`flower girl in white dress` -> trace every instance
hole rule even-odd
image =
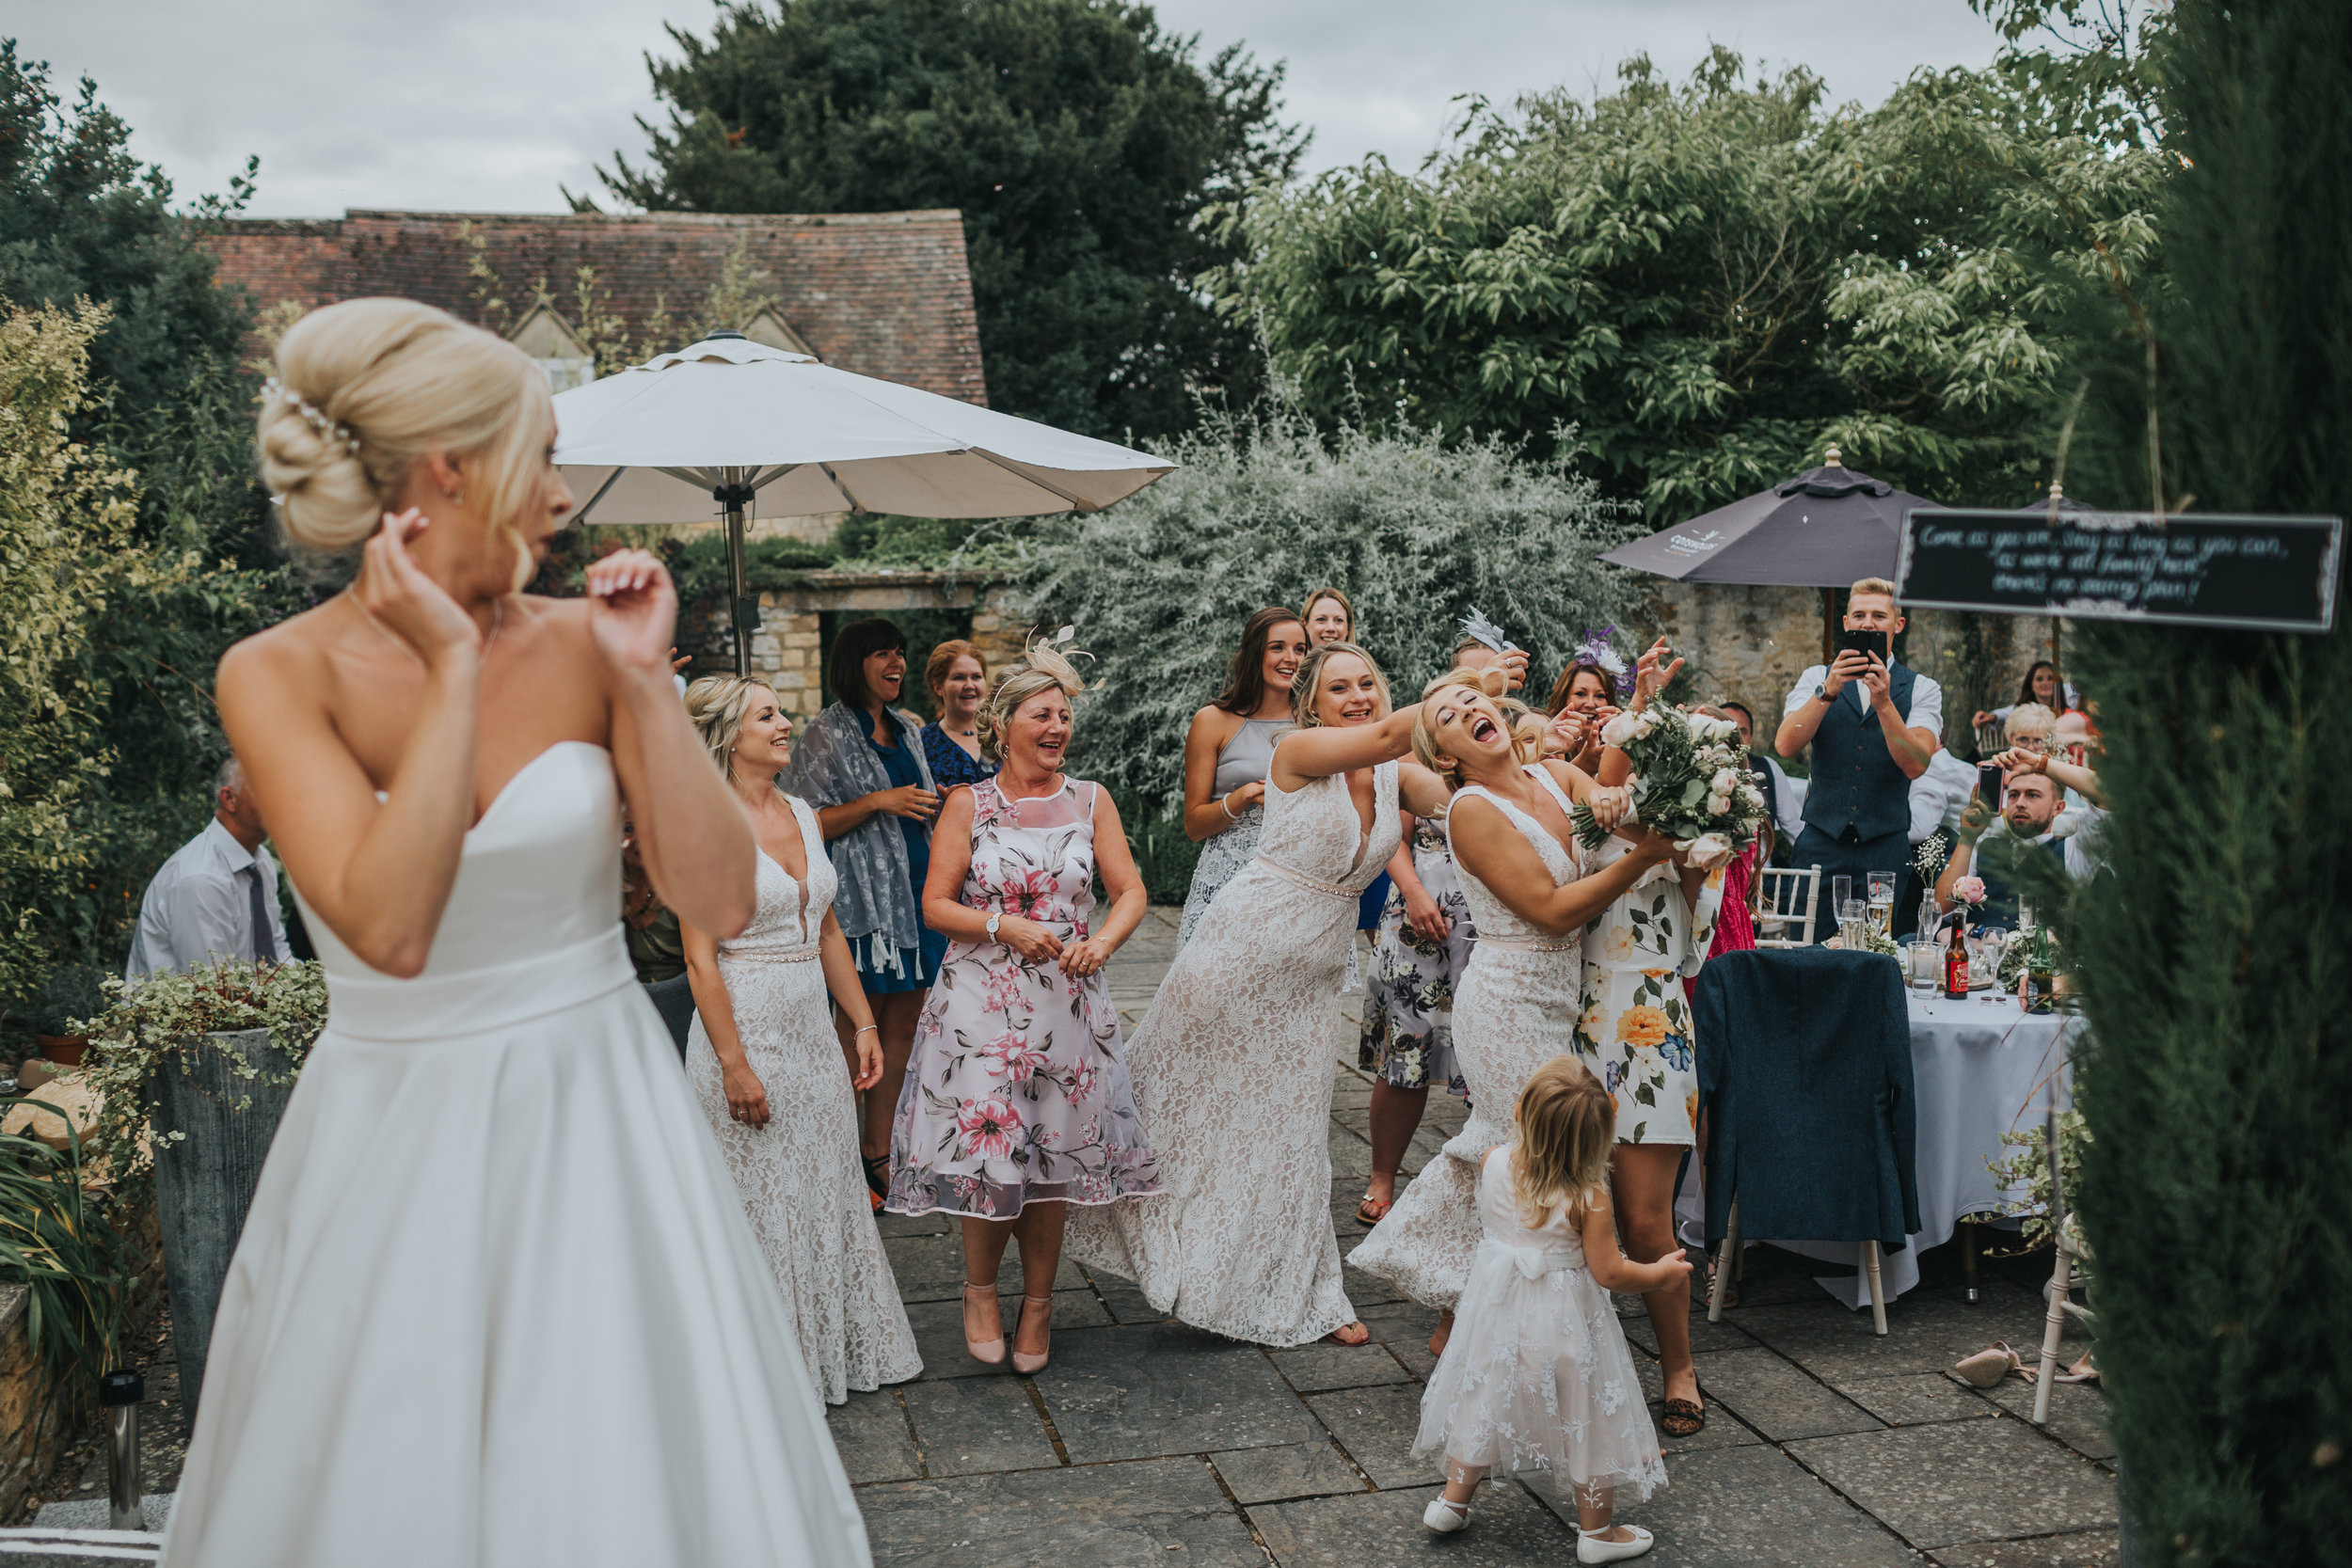
[[[1449,1342],[1427,1386],[1414,1453],[1443,1452],[1448,1484],[1423,1513],[1426,1526],[1442,1533],[1465,1528],[1475,1486],[1494,1466],[1548,1471],[1563,1490],[1573,1488],[1579,1515],[1578,1561],[1611,1562],[1643,1555],[1653,1543],[1649,1532],[1613,1522],[1614,1492],[1629,1487],[1642,1499],[1666,1481],[1660,1446],[1609,1291],[1642,1292],[1687,1276],[1691,1266],[1679,1251],[1650,1265],[1628,1262],[1619,1252],[1608,1195],[1614,1117],[1607,1093],[1575,1057],[1563,1054],[1534,1072],[1517,1101],[1515,1140],[1485,1155],[1477,1202],[1484,1230]]]

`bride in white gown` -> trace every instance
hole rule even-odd
[[[1513,1138],[1512,1108],[1535,1068],[1573,1053],[1582,971],[1582,928],[1671,850],[1671,845],[1646,832],[1610,868],[1586,878],[1568,816],[1575,800],[1586,800],[1604,823],[1613,823],[1623,801],[1567,763],[1527,763],[1506,718],[1473,672],[1456,672],[1433,682],[1422,705],[1414,746],[1421,762],[1456,788],[1446,818],[1450,846],[1480,940],[1455,993],[1453,1025],[1456,1061],[1469,1085],[1471,1109],[1463,1128],[1406,1187],[1393,1208],[1348,1258],[1349,1264],[1395,1284],[1409,1299],[1453,1312],[1483,1233],[1476,1202],[1486,1152]]]
[[[745,807],[758,844],[758,908],[750,927],[723,943],[687,923],[680,927],[697,1008],[687,1048],[688,1077],[718,1142],[795,1330],[803,1360],[827,1403],[916,1376],[922,1364],[875,1221],[859,1159],[856,1089],[870,1089],[882,1075],[881,1039],[853,959],[832,906],[837,884],[813,808],[776,787],[776,774],[789,764],[792,726],[770,687],[740,676],[697,680],[685,696],[690,716]],[[852,1082],[827,1006],[828,990],[849,1019],[859,1049],[859,1072]]]
[[[1073,1213],[1067,1245],[1079,1261],[1133,1277],[1154,1307],[1192,1324],[1235,1338],[1285,1347],[1329,1336],[1352,1345],[1369,1338],[1345,1295],[1331,1213],[1327,1132],[1333,1075],[1347,1032],[1338,1006],[1361,895],[1399,844],[1397,758],[1409,748],[1413,713],[1391,714],[1385,680],[1363,650],[1337,641],[1312,653],[1293,682],[1297,727],[1278,740],[1265,789],[1265,815],[1254,859],[1218,891],[1191,941],[1182,948],[1127,1048],[1138,1117],[1158,1160],[1165,1191]]]
[[[512,345],[414,302],[368,299],[318,310],[285,335],[261,418],[262,468],[294,541],[322,547],[367,544],[354,588],[230,651],[217,678],[220,710],[299,895],[329,979],[330,1013],[277,1134],[222,1293],[200,1408],[163,1557],[174,1568],[781,1564],[855,1568],[870,1560],[856,1507],[759,1252],[659,1018],[633,980],[617,915],[620,790],[660,896],[703,929],[733,935],[752,918],[755,850],[747,824],[689,728],[667,673],[675,598],[658,561],[626,550],[592,565],[584,602],[515,594],[571,503],[549,461],[554,426],[543,375]]]

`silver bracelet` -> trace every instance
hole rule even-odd
[[[1230,805],[1230,798],[1231,790],[1219,798],[1220,807],[1231,823],[1238,824],[1238,818],[1232,811]]]
[[[879,1033],[878,1026],[873,1024],[858,1027],[853,1034],[853,1039],[858,1035],[867,1032],[874,1032]]]

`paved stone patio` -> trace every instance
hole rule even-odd
[[[1446,1560],[1467,1568],[1573,1561],[1573,1512],[1508,1479],[1483,1487],[1470,1530],[1432,1537],[1418,1519],[1439,1477],[1434,1463],[1408,1458],[1435,1317],[1352,1270],[1349,1291],[1375,1337],[1372,1345],[1265,1352],[1160,1320],[1127,1281],[1064,1264],[1057,1280],[1053,1361],[1033,1380],[971,1361],[960,1340],[961,1249],[950,1219],[885,1217],[882,1225],[927,1368],[919,1380],[849,1401],[832,1422],[881,1562],[1034,1564],[1188,1562],[1242,1568],[1342,1568]],[[1766,1246],[1750,1252],[1741,1306],[1692,1329],[1711,1418],[1697,1438],[1667,1442],[1670,1486],[1621,1515],[1658,1533],[1660,1564],[1860,1567],[1926,1561],[1950,1568],[2101,1568],[2118,1561],[2115,1482],[2096,1390],[2061,1385],[2047,1432],[2029,1424],[2031,1388],[2013,1381],[1983,1396],[1947,1375],[1954,1360],[1996,1339],[2038,1346],[2047,1256],[1984,1265],[1979,1304],[1967,1303],[1954,1247],[1927,1255],[1921,1286],[1891,1306],[1885,1338],[1811,1282],[1823,1266]],[[1353,1068],[1335,1061],[1332,1203],[1344,1252],[1365,1232],[1351,1217],[1368,1166],[1368,1081]],[[1157,908],[1108,973],[1129,1027],[1142,1015],[1172,952],[1177,911]],[[1460,1123],[1460,1104],[1437,1095],[1406,1167],[1415,1170]],[[1653,1338],[1638,1299],[1619,1302],[1653,1404],[1659,1396]],[[1009,1324],[1019,1291],[1016,1257],[999,1278]]]

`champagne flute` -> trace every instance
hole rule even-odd
[[[1864,949],[1866,945],[1866,906],[1863,901],[1848,896],[1837,905],[1837,913],[1843,943],[1848,949]]]

